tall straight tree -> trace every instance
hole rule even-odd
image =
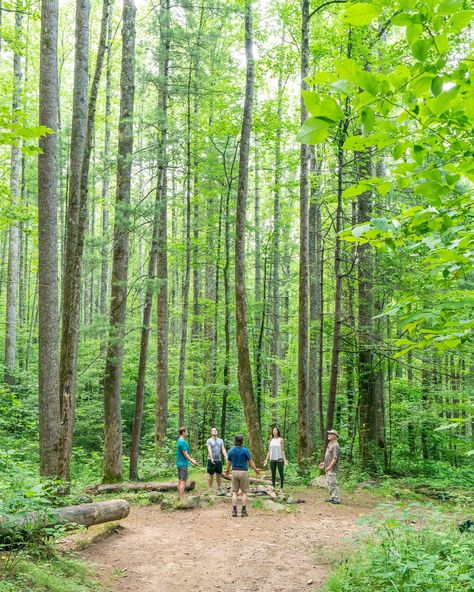
[[[309,338],[309,213],[308,209],[309,197],[309,173],[310,153],[309,146],[301,143],[300,152],[300,240],[299,279],[298,361],[298,462],[301,470],[305,465],[305,460],[308,455],[308,438],[307,434],[308,420],[309,377],[308,368]],[[301,33],[301,91],[306,90],[308,86],[306,80],[309,74],[309,33],[310,29],[309,0],[302,0]],[[303,124],[308,115],[304,102],[301,96],[301,123]]]
[[[167,202],[167,123],[170,40],[170,0],[162,0],[160,11],[160,42],[163,46],[160,56],[161,62],[160,67],[162,88],[160,95],[160,103],[162,115],[161,158],[161,165],[162,169],[160,185],[157,189],[159,200],[157,258],[157,277],[158,281],[157,304],[157,366],[155,443],[158,450],[166,437],[168,413],[168,333],[169,323],[168,300],[168,270],[167,217],[168,213]]]
[[[249,442],[257,465],[261,464],[264,457],[258,411],[253,391],[252,375],[248,337],[245,280],[245,238],[246,206],[248,187],[248,175],[250,140],[255,77],[253,51],[252,11],[251,0],[245,0],[245,40],[246,62],[246,82],[243,120],[240,140],[239,171],[236,208],[235,268],[236,327],[236,338],[238,358],[238,378],[239,390],[243,405],[249,436]]]
[[[12,384],[14,380],[16,353],[17,315],[17,300],[19,276],[20,225],[18,221],[13,220],[9,228],[9,245],[6,300],[5,347],[5,365],[4,380],[6,384]],[[21,80],[22,76],[20,48],[22,28],[22,7],[21,2],[17,1],[15,16],[15,48],[13,56],[13,70],[14,76],[13,87],[12,110],[15,120],[21,105]],[[21,160],[21,148],[20,143],[15,143],[11,149],[10,192],[10,201],[12,208],[18,207],[20,198]]]
[[[40,73],[39,86],[39,124],[47,127],[54,132],[39,141],[41,152],[38,158],[38,308],[39,330],[39,426],[40,472],[43,476],[52,477],[56,476],[58,452],[57,446],[60,424],[58,351],[58,272],[57,227],[58,206],[57,193],[57,172],[56,161],[59,99],[57,46],[58,42],[58,0],[43,0],[41,7]]]
[[[76,133],[74,147],[71,151],[71,170],[74,174],[71,178],[68,208],[68,229],[63,289],[63,319],[60,362],[60,382],[61,428],[59,463],[59,474],[65,481],[69,481],[75,413],[77,354],[79,337],[82,263],[88,218],[89,169],[94,135],[96,107],[100,80],[105,55],[110,5],[110,0],[103,0],[100,37],[94,74],[88,101],[87,100],[88,58],[88,24],[90,8],[87,2],[79,1],[77,7],[76,36],[75,105],[77,122],[73,113],[73,127]],[[84,99],[86,103],[86,119],[84,123]],[[84,94],[83,84],[87,86]],[[80,179],[75,179],[78,172]],[[73,220],[77,225],[72,226]]]
[[[110,482],[120,480],[122,476],[121,390],[127,293],[129,249],[132,157],[133,149],[133,114],[135,87],[135,25],[136,9],[133,0],[124,0],[122,18],[122,55],[120,89],[120,106],[117,169],[117,182],[115,206],[114,242],[113,256],[109,338],[106,359],[104,382],[104,481]]]

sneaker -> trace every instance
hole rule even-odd
[[[237,510],[238,509],[234,508],[232,510],[232,517],[237,517]]]
[[[241,513],[241,517],[247,517],[248,515],[247,509],[244,507],[243,506]]]
[[[337,505],[341,503],[340,500],[331,500],[329,501],[333,504],[336,504]]]

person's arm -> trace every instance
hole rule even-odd
[[[251,458],[248,462],[255,472],[255,473],[258,477],[260,475],[260,471],[259,470],[256,466],[253,460]]]
[[[224,443],[222,443],[221,450],[224,457],[227,462],[227,453]]]
[[[231,466],[231,462],[227,457],[227,464],[226,469],[224,473],[227,477],[229,474],[229,473]]]
[[[212,454],[212,449],[210,444],[208,444],[207,447],[208,453],[208,457],[214,465],[214,462]]]
[[[190,457],[190,456],[186,450],[182,450],[182,453],[185,458],[190,461],[190,463],[196,466],[199,464],[198,461],[197,461]]]
[[[270,441],[269,439],[267,449],[267,453],[266,457],[263,462],[263,466],[267,466],[265,465],[267,464],[270,452]]]
[[[285,464],[288,464],[288,461],[285,454],[284,443],[284,439],[280,437],[282,453],[283,459]]]

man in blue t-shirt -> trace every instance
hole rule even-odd
[[[232,465],[232,517],[237,517],[237,501],[239,489],[242,493],[242,502],[241,517],[248,516],[247,507],[247,495],[249,486],[248,463],[253,468],[257,476],[260,474],[253,461],[249,450],[243,446],[243,435],[236,435],[234,441],[234,447],[229,451],[227,459],[227,466],[225,476],[229,476],[229,471]]]
[[[178,492],[180,499],[184,499],[185,493],[186,482],[188,478],[188,467],[190,463],[197,466],[198,462],[189,456],[190,447],[186,439],[188,435],[188,431],[184,426],[179,429],[179,438],[176,445],[176,464],[178,471]]]

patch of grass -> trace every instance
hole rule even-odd
[[[93,568],[70,556],[56,554],[47,559],[33,561],[26,559],[19,561],[14,570],[5,578],[0,581],[0,592],[100,592],[104,590],[94,578]]]

